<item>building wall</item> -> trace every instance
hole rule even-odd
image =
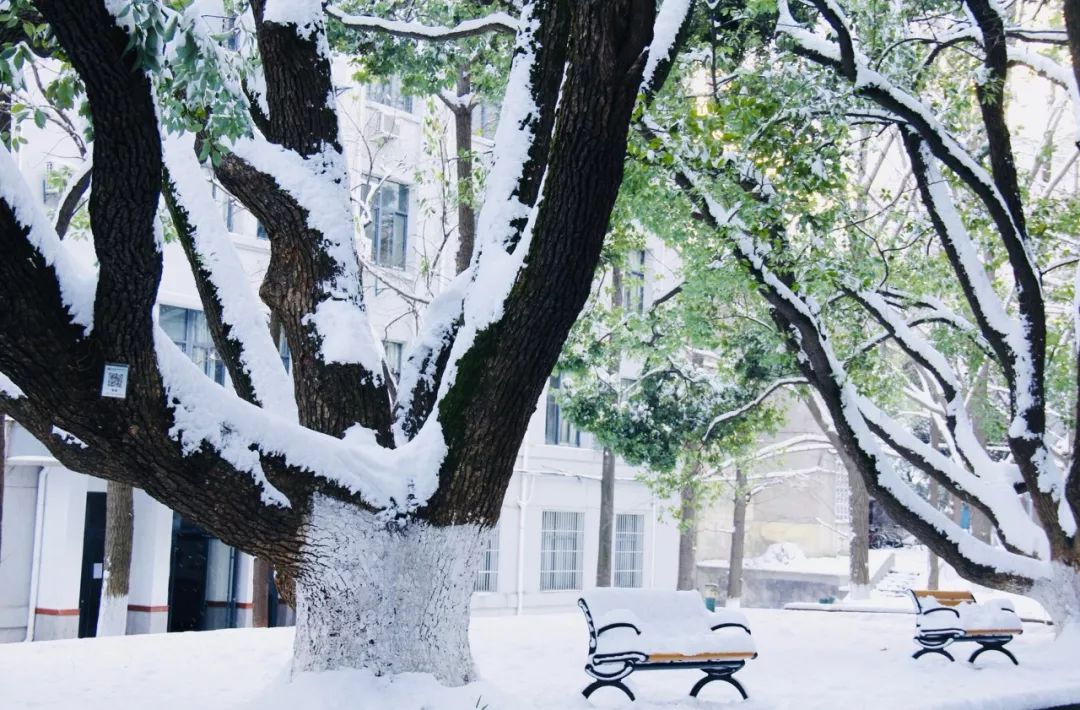
[[[753,488],[760,488],[747,506],[746,558],[760,555],[773,543],[788,542],[797,544],[808,557],[846,555],[850,525],[846,516],[847,474],[829,448],[821,442],[823,435],[804,405],[789,399],[785,422],[777,433],[761,440],[759,450],[795,440],[788,453],[762,458],[746,466]],[[716,559],[727,560],[730,556],[733,513],[732,487],[728,484],[717,499],[698,516],[697,561]],[[724,472],[726,481],[733,479],[734,470]]]

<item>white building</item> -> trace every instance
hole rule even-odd
[[[444,169],[424,146],[424,118],[447,119],[431,103],[401,96],[392,85],[347,89],[338,96],[345,152],[351,166],[355,196],[370,199],[373,227],[358,239],[370,315],[383,337],[392,369],[396,367],[419,323],[403,293],[431,297],[453,276],[455,244],[441,216],[439,187],[423,177]],[[0,642],[94,635],[100,594],[104,541],[105,481],[67,470],[17,424],[9,421],[0,559]],[[580,590],[594,586],[598,541],[601,451],[560,416],[558,405],[545,392],[530,423],[503,506],[501,518],[477,579],[473,607],[486,612],[518,612],[575,604]],[[251,623],[253,559],[210,536],[141,491],[136,491],[133,552],[127,633],[247,626]],[[639,471],[620,462],[617,466],[615,584],[674,588],[677,568],[678,531],[646,486],[634,479]],[[190,269],[178,243],[167,243],[158,302],[159,323],[210,376],[225,383],[224,368],[216,359]],[[61,134],[28,126],[18,160],[31,185],[40,180],[43,200],[56,202],[49,178],[71,166],[77,151]],[[257,288],[269,259],[269,245],[253,217],[220,191],[222,213],[249,278]],[[74,235],[67,238],[89,263],[94,259],[92,240]],[[478,135],[477,149],[490,144]]]

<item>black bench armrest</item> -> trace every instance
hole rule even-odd
[[[597,636],[598,636],[606,631],[612,630],[618,628],[629,628],[635,631],[636,635],[641,635],[641,631],[633,624],[629,622],[618,622],[605,625],[597,630]]]
[[[935,607],[925,611],[921,611],[920,614],[925,616],[937,612],[950,612],[960,619],[960,615],[959,611],[954,608],[948,607]]]
[[[727,627],[737,627],[743,629],[748,635],[752,635],[750,629],[746,625],[739,623],[729,622],[727,623],[723,623],[717,624],[711,627],[712,631]]]

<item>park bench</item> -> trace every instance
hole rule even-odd
[[[976,603],[974,596],[967,591],[918,590],[909,589],[909,593],[916,606],[916,631],[915,640],[922,648],[912,656],[916,659],[926,654],[936,653],[945,656],[951,661],[955,660],[945,647],[958,642],[974,642],[980,646],[968,659],[972,664],[979,655],[987,651],[997,651],[1008,657],[1015,665],[1019,665],[1014,655],[1004,647],[1016,635],[1023,633],[1022,623],[1011,602],[1003,599],[993,600],[983,603]]]
[[[690,695],[695,697],[706,684],[719,679],[735,687],[745,700],[748,696],[742,685],[731,676],[757,655],[746,617],[739,612],[725,609],[712,612],[707,609],[700,594],[694,591],[633,590],[628,589],[596,589],[585,593],[579,601],[588,625],[589,637],[588,661],[584,671],[596,680],[582,691],[586,699],[598,689],[607,686],[618,688],[634,700],[635,696],[622,681],[634,671],[655,670],[700,669],[706,674],[691,688]]]

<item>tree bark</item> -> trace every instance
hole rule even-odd
[[[857,468],[841,447],[838,451],[845,469],[849,484],[849,499],[852,534],[849,544],[850,568],[850,588],[849,593],[852,599],[869,599],[870,587],[869,554],[869,538],[870,534],[869,517],[870,498],[862,478]]]
[[[691,484],[687,484],[680,490],[679,541],[679,549],[677,590],[692,590],[697,589],[696,546],[697,532],[697,505],[695,487]]]
[[[3,526],[4,494],[6,466],[7,417],[1,409],[0,412],[0,558],[3,554],[2,533]]]
[[[476,230],[476,219],[473,189],[473,103],[469,100],[465,105],[452,107],[455,129],[457,187],[458,235],[458,250],[456,256],[456,269],[459,274],[469,267],[474,250]],[[467,68],[463,67],[459,74],[456,91],[459,100],[472,93],[472,89],[470,75]]]
[[[265,560],[257,557],[253,559],[252,604],[252,625],[256,628],[265,628],[269,626],[269,577],[272,572],[272,566]]]
[[[729,567],[726,606],[737,609],[741,604],[746,534],[746,517],[749,495],[747,474],[741,467],[737,467],[733,500],[734,504],[732,526],[731,549],[729,559]]]
[[[815,422],[829,441],[844,468],[849,484],[849,512],[851,520],[852,536],[849,542],[849,562],[850,594],[857,599],[864,598],[869,595],[869,494],[857,466],[847,452],[834,427],[831,426],[814,395],[810,394],[802,398]]]
[[[927,588],[933,590],[939,588],[940,566],[940,559],[933,551],[927,548],[929,570]],[[930,502],[935,508],[940,509],[941,505],[941,487],[935,480],[931,479],[929,489]]]
[[[604,447],[602,465],[601,494],[596,581],[596,587],[608,587],[613,585],[612,569],[614,530],[615,463],[615,452],[609,447]]]
[[[297,620],[292,672],[329,670],[344,667],[363,667],[379,675],[412,672],[432,673],[445,684],[460,685],[474,678],[468,635],[470,600],[487,529],[477,525],[437,526],[418,521],[404,526],[388,525],[374,515],[349,504],[316,495],[305,533],[305,561],[296,579]]]
[[[612,585],[612,565],[614,536],[615,454],[611,447],[605,446],[603,450],[598,550],[596,583],[598,587],[607,587]],[[621,270],[616,265],[612,270],[612,282],[613,286],[612,303],[615,310],[623,306]],[[616,355],[613,371],[608,373],[615,382],[619,381],[619,359]]]
[[[133,491],[130,485],[111,481],[107,484],[104,574],[96,635],[106,636],[125,635],[127,626],[127,613],[133,538]]]

